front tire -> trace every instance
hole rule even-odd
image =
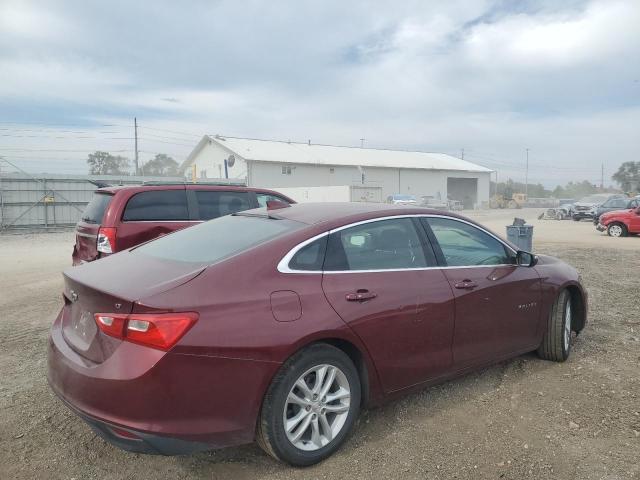
[[[328,344],[319,343],[310,346],[291,357],[282,367],[272,382],[264,399],[258,424],[257,435],[258,444],[270,455],[294,466],[308,466],[320,462],[334,453],[342,444],[352,429],[360,410],[361,387],[358,373],[351,359],[341,350]]]
[[[537,351],[538,355],[544,359],[559,362],[564,362],[569,356],[571,348],[571,338],[573,311],[570,292],[566,289],[561,291],[552,307],[546,331],[544,335],[543,340]]]
[[[607,234],[612,237],[627,237],[628,233],[627,227],[623,224],[618,222],[614,222],[609,224],[607,228]]]

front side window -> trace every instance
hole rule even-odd
[[[421,240],[410,218],[401,218],[370,222],[341,230],[330,235],[328,240],[324,266],[324,271],[390,270],[428,267]]]
[[[230,214],[250,209],[251,205],[248,192],[220,191],[195,190],[195,194],[198,205],[200,220],[208,220]]]
[[[189,220],[186,193],[184,189],[179,190],[156,190],[138,193],[131,197],[126,206],[123,216],[123,221],[180,221]]]
[[[624,198],[613,198],[604,203],[603,205],[604,207],[611,208],[619,208],[623,209],[627,207],[628,203],[628,199]]]
[[[470,266],[510,264],[514,262],[513,258],[508,253],[506,247],[492,236],[473,226],[463,222],[451,219],[434,217],[420,219],[430,226],[443,254],[447,266]]]

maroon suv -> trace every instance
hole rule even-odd
[[[270,190],[215,184],[147,184],[132,186],[107,187],[96,190],[93,198],[86,208],[76,228],[76,241],[72,255],[73,265],[89,262],[110,254],[118,252],[163,235],[208,220],[229,214],[266,205],[268,201],[278,201],[288,204],[295,203],[292,199]]]

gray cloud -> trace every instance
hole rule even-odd
[[[149,136],[141,144],[149,151],[167,151],[179,157],[185,155],[196,136],[206,132],[358,145],[363,135],[370,146],[435,150],[455,153],[465,147],[466,158],[499,170],[502,176],[521,177],[525,147],[531,148],[531,179],[550,185],[572,179],[598,180],[601,161],[612,171],[623,161],[634,160],[639,145],[634,129],[640,119],[640,42],[636,41],[640,18],[640,3],[627,1],[518,2],[480,0],[429,3],[418,1],[396,2],[152,2],[4,2],[0,7],[0,106],[7,122],[80,123],[95,131],[95,140],[0,137],[0,148],[14,146],[75,150],[99,148],[132,148],[129,140],[108,140],[94,124],[122,124],[119,135],[130,134],[127,126],[135,114],[145,126],[193,133],[182,142]],[[70,164],[33,162],[28,168],[67,169]]]

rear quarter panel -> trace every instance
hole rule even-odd
[[[277,271],[277,263],[294,245],[314,234],[309,233],[292,240],[277,240],[256,248],[249,252],[208,268],[194,280],[170,291],[155,296],[142,299],[138,308],[156,308],[174,310],[193,310],[199,312],[200,318],[197,324],[188,332],[174,349],[176,353],[256,360],[282,364],[297,351],[315,341],[333,339],[345,340],[356,346],[362,355],[368,372],[367,379],[372,400],[377,403],[380,390],[377,374],[367,350],[360,340],[335,312],[325,298],[321,287],[322,275],[318,273],[302,274],[285,274]],[[275,292],[294,292],[300,299],[301,317],[291,321],[277,321],[271,306],[271,295]]]

